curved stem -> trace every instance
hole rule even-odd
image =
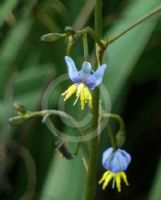
[[[123,146],[125,142],[126,137],[125,130],[125,125],[123,120],[119,115],[110,113],[105,113],[100,117],[107,117],[117,120],[120,126],[119,130],[115,137],[113,135],[111,131],[109,129],[109,136],[111,143],[114,148]]]
[[[26,114],[22,115],[19,115],[9,118],[9,122],[12,124],[21,124],[27,120],[33,118],[40,117],[44,118],[42,120],[42,122],[46,122],[44,121],[51,115],[56,115],[61,116],[65,118],[70,120],[73,124],[79,131],[82,136],[85,136],[85,134],[82,129],[81,129],[79,124],[77,120],[75,118],[68,114],[62,111],[58,110],[50,109],[52,110],[45,110],[32,112],[28,111],[27,110]]]
[[[101,116],[103,117],[107,117],[112,118],[118,121],[118,122],[120,126],[120,130],[121,132],[125,132],[125,127],[124,120],[121,118],[122,117],[116,114],[109,113],[105,113]]]
[[[20,149],[19,155],[21,156],[25,163],[27,174],[28,178],[27,176],[27,186],[25,194],[20,198],[20,200],[24,200],[33,199],[36,183],[36,172],[35,163],[31,155],[27,149],[25,147],[21,146]]]
[[[93,200],[95,197],[97,172],[97,167],[99,148],[98,150],[99,138],[98,139],[99,131],[98,127],[99,111],[99,90],[98,88],[94,90],[93,99],[93,113],[92,126],[92,130],[97,132],[96,137],[90,141],[90,147],[89,166],[89,171],[87,181],[86,194],[85,199],[88,200]],[[102,36],[102,1],[100,0],[95,0],[95,30],[96,34],[100,39]],[[97,44],[96,47],[96,54],[99,53],[98,46]],[[102,60],[97,60],[97,65],[98,67]],[[96,55],[98,59],[99,58],[101,57]],[[95,69],[97,68],[95,65]]]
[[[104,44],[101,40],[100,38],[101,38],[96,31],[94,31],[91,27],[87,27],[81,30],[76,32],[77,34],[81,34],[81,35],[85,33],[88,33],[98,45],[101,49],[105,49],[105,45]]]

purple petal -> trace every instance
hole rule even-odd
[[[102,163],[103,167],[107,170],[109,170],[111,163],[111,162],[113,158],[114,153],[114,149],[111,147],[107,149],[103,152],[102,159]]]
[[[120,152],[117,152],[115,155],[111,164],[111,169],[114,173],[115,172],[125,171],[128,165],[128,163],[127,163],[125,158],[122,156]]]
[[[69,56],[65,56],[65,60],[68,68],[68,73],[70,78],[73,82],[78,83],[80,82],[80,78],[79,73],[77,69],[73,60]]]
[[[127,164],[127,165],[131,162],[131,158],[130,154],[125,151],[126,150],[119,149],[119,151],[122,155],[122,157],[123,155],[126,160]]]
[[[106,149],[103,154],[102,157],[102,163],[103,167],[107,170],[109,170],[113,172],[117,172],[124,171],[126,170],[128,166],[131,161],[131,157],[130,154],[128,154],[125,150],[119,149],[115,150],[111,147],[107,149]]]
[[[92,68],[90,63],[85,61],[86,62],[83,62],[82,68],[79,73],[80,77],[82,81],[86,80],[91,74],[91,68]]]
[[[106,67],[107,67],[106,64],[101,65],[92,75],[90,75],[85,81],[86,83],[90,89],[94,89],[96,86],[100,85],[103,79],[103,77]]]

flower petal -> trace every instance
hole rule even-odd
[[[102,163],[103,167],[107,170],[111,170],[111,163],[113,159],[114,151],[115,150],[111,147],[107,149],[106,149],[103,154],[102,157]]]
[[[78,83],[80,82],[80,78],[79,73],[77,69],[73,60],[69,56],[65,56],[65,60],[68,68],[68,73],[70,78],[73,82]]]
[[[113,172],[117,172],[124,171],[126,170],[128,166],[131,161],[131,157],[130,154],[128,154],[125,150],[119,149],[115,150],[111,147],[107,149],[106,149],[103,154],[102,157],[102,163],[103,167],[107,170],[109,170]]]
[[[115,172],[125,171],[128,165],[128,163],[127,163],[125,158],[123,157],[119,151],[118,150],[114,157],[111,163],[111,169],[114,173]]]
[[[85,61],[86,62],[83,62],[82,68],[79,73],[81,80],[83,81],[88,78],[91,74],[91,68],[92,68],[90,63]]]
[[[119,150],[121,153],[125,158],[127,163],[129,164],[131,162],[131,158],[130,154],[125,151],[126,150],[119,149]]]
[[[104,64],[102,65],[91,75],[85,80],[86,83],[90,89],[94,89],[96,86],[100,85],[103,79],[104,72],[107,66],[105,65],[107,64]]]

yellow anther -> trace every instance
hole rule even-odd
[[[74,104],[76,103],[78,99],[80,99],[81,109],[83,110],[86,102],[87,103],[88,103],[90,108],[92,108],[92,96],[88,88],[84,83],[81,83],[77,85],[75,84],[74,84],[67,89],[62,95],[63,96],[65,96],[64,101],[65,101],[71,97],[75,92],[76,94],[76,96],[77,98]]]
[[[76,84],[71,85],[63,94],[62,92],[62,96],[65,96],[64,101],[66,101],[68,99],[76,92],[77,88]]]
[[[125,172],[116,172],[106,171],[103,175],[100,181],[99,180],[99,184],[102,184],[103,182],[102,189],[104,190],[111,180],[114,179],[114,181],[115,181],[118,192],[121,192],[121,180],[122,178],[124,182],[126,185],[130,185],[129,184],[127,180],[127,178]]]

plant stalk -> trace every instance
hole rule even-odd
[[[86,194],[85,199],[87,200],[91,200],[95,199],[96,186],[97,180],[97,170],[98,154],[99,150],[98,148],[99,140],[98,135],[99,135],[98,131],[98,127],[99,109],[99,88],[98,88],[94,90],[93,99],[93,112],[92,127],[92,131],[96,131],[97,132],[97,136],[90,141],[90,147],[89,166],[89,171],[87,181]],[[102,36],[102,1],[100,0],[95,0],[95,31],[99,38],[103,37]],[[98,59],[100,57],[97,53],[100,52],[98,49],[99,48],[97,44],[96,44],[96,55]],[[95,68],[96,70],[98,65],[103,61],[97,59],[97,66],[95,66]]]
[[[161,5],[159,5],[159,6],[148,13],[139,19],[124,30],[119,33],[111,39],[107,41],[107,46],[111,44],[121,37],[122,36],[132,29],[146,20],[151,17],[159,13],[160,11],[161,13]]]

